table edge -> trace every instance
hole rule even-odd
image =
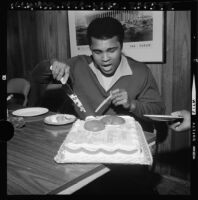
[[[55,189],[48,193],[46,194],[71,194],[86,185],[90,182],[101,176],[111,170],[104,165],[102,164],[98,166],[90,171],[86,172],[88,173],[83,174],[80,176],[67,183],[66,183],[59,187]]]

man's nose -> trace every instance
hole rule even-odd
[[[103,53],[102,56],[102,61],[107,62],[105,61],[109,61],[110,57],[109,57],[108,53]]]

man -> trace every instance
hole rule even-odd
[[[65,63],[55,60],[51,60],[51,72],[54,79],[58,81],[63,80],[66,82],[70,80],[73,90],[77,95],[86,111],[84,116],[82,110],[75,106],[76,111],[81,118],[89,115],[124,115],[122,114],[131,115],[141,122],[145,122],[143,115],[146,114],[160,114],[164,113],[165,108],[160,96],[157,85],[149,68],[144,64],[136,61],[122,54],[123,41],[124,35],[124,29],[119,21],[110,17],[103,18],[97,18],[91,22],[88,27],[87,34],[89,45],[92,55],[90,56],[83,55],[77,56],[67,60]],[[109,96],[111,94],[111,99],[102,107],[96,113],[95,111],[102,101]]]
[[[189,111],[185,110],[179,110],[181,111],[177,111],[170,114],[174,116],[179,116],[184,118],[182,122],[177,122],[170,125],[169,127],[173,130],[177,132],[181,132],[183,131],[190,130],[191,126],[191,115]]]

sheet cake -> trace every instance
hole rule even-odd
[[[85,121],[78,119],[73,125],[70,131],[63,142],[54,159],[58,163],[127,163],[131,163],[148,164],[148,165],[152,164],[152,157],[147,143],[145,139],[144,134],[141,127],[137,121],[133,118],[129,116],[121,116],[125,119],[126,123],[119,125],[106,125],[104,130],[96,132],[92,132],[85,129],[84,126]],[[99,119],[103,117],[98,117]]]

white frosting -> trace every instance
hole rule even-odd
[[[92,116],[87,116],[85,119],[85,121],[90,120],[96,119],[96,117]]]
[[[84,125],[85,121],[81,120],[77,120],[73,125],[72,128],[66,137],[66,138],[59,149],[57,154],[53,159],[58,163],[111,163],[140,164],[144,164],[151,165],[153,160],[147,143],[142,129],[138,122],[135,121],[133,117],[127,116],[122,116],[126,121],[126,123],[119,125],[113,126],[106,126],[105,130],[94,132],[88,131],[84,129]],[[95,119],[99,119],[102,117],[100,116],[95,117]]]
[[[58,114],[49,116],[45,119],[48,119],[46,120],[52,123],[67,123],[71,121],[74,121],[75,120],[75,116],[70,115],[66,114]]]
[[[131,154],[126,154],[118,152],[110,155],[106,154],[102,152],[97,153],[97,155],[94,155],[83,152],[82,151],[77,153],[71,153],[67,151],[63,151],[62,154],[63,156],[64,154],[65,159],[63,159],[58,156],[55,157],[55,161],[59,163],[65,163],[65,161],[69,163],[77,162],[78,163],[113,163],[133,163],[133,164],[137,163],[139,164],[141,160],[145,159],[144,158],[144,154],[139,152],[138,152]]]
[[[68,96],[73,100],[73,101],[79,108],[81,112],[86,112],[86,111],[79,99],[76,94],[72,94]]]
[[[105,126],[105,129],[101,131],[96,132],[92,132],[85,129],[84,126],[85,121],[81,120],[76,121],[67,137],[66,142],[67,147],[71,149],[77,149],[82,148],[86,149],[90,151],[95,151],[99,149],[103,149],[109,151],[114,151],[119,149],[122,150],[130,151],[135,149],[139,151],[140,149],[136,128],[135,121],[133,118],[128,118],[130,119],[125,119],[126,123],[119,125]]]

